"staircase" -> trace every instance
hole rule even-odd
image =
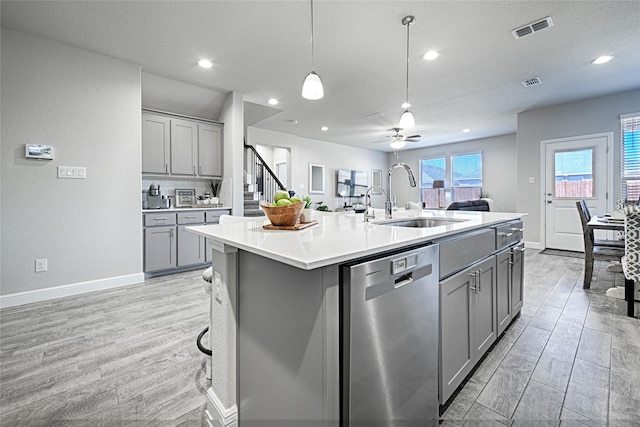
[[[259,154],[254,147],[245,143],[245,166],[244,177],[245,181],[244,188],[244,217],[264,216],[264,212],[260,209],[259,205],[260,201],[271,202],[276,191],[281,190],[286,190],[286,188],[275,175]]]
[[[244,217],[251,217],[264,216],[264,212],[260,209],[259,204],[260,202],[259,197],[259,193],[251,191],[248,184],[244,183]]]

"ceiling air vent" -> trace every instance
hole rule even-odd
[[[540,77],[533,77],[522,81],[521,82],[524,87],[529,87],[539,85],[542,83]]]
[[[520,28],[516,29],[512,31],[513,36],[517,39],[552,26],[553,26],[553,22],[550,16],[543,19],[526,25]]]

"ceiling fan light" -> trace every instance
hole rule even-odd
[[[401,106],[401,108],[405,109],[405,110],[411,107],[411,104],[408,102],[404,102]]]
[[[390,143],[390,147],[396,150],[402,148],[406,145],[406,142],[402,139],[396,139]]]
[[[321,80],[318,74],[313,71],[311,71],[306,77],[303,84],[302,91],[302,97],[306,99],[313,100],[317,100],[323,98],[324,94],[323,87]]]
[[[409,110],[405,110],[402,115],[400,119],[400,121],[398,127],[402,129],[410,129],[416,126],[414,115]]]

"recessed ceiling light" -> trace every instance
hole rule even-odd
[[[464,133],[469,133],[470,131],[470,129],[468,128],[466,128],[461,131]]]
[[[603,55],[591,61],[594,64],[600,65],[608,62],[612,59],[613,59],[613,56]]]
[[[278,104],[278,100],[274,98],[270,98],[268,101],[269,104],[272,105],[276,105]]]
[[[206,59],[202,59],[198,61],[198,65],[203,68],[212,68],[213,65],[211,61]]]
[[[326,126],[322,126],[321,129],[321,131],[327,131],[328,129],[328,127]]]
[[[423,55],[423,59],[428,60],[433,60],[439,57],[439,52],[432,50],[430,50]]]

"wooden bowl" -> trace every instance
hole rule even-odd
[[[263,202],[260,203],[260,207],[265,213],[273,226],[295,226],[298,222],[305,204],[303,200],[286,206],[273,207]]]

